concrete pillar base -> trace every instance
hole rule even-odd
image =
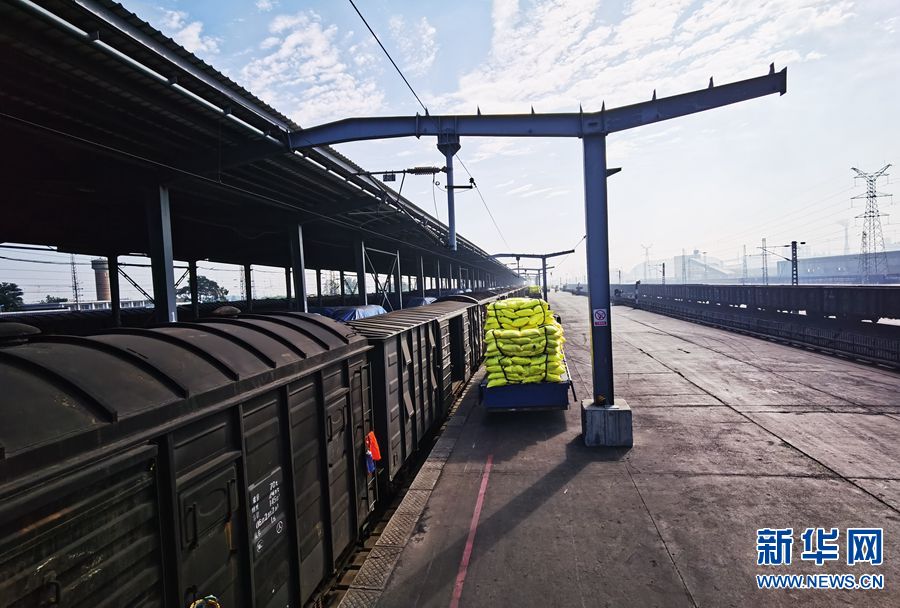
[[[617,398],[615,405],[605,406],[595,405],[592,399],[582,400],[582,429],[585,445],[589,447],[631,447],[633,443],[632,422],[632,411],[623,399]]]

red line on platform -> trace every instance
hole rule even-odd
[[[483,505],[484,498],[492,466],[493,456],[491,453],[487,458],[479,491],[470,525],[468,536],[455,583],[450,608],[458,608],[473,548],[475,536]]]

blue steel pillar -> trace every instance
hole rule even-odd
[[[396,253],[396,290],[398,298],[398,308],[403,310],[402,276],[400,266],[400,254],[399,249]]]
[[[621,400],[619,404],[614,400],[609,271],[607,180],[605,135],[592,135],[583,138],[586,230],[586,247],[589,293],[589,321],[591,329],[591,342],[593,393],[592,398],[582,401],[582,427],[585,444],[589,446],[631,446],[633,442],[631,409]]]
[[[543,299],[548,302],[548,294],[547,271],[547,257],[542,257],[542,273],[543,295]]]
[[[289,310],[293,308],[294,302],[292,296],[292,290],[291,267],[284,267],[285,278],[285,282],[286,298]]]
[[[438,141],[437,148],[445,155],[446,169],[446,179],[448,210],[448,225],[449,229],[448,244],[449,248],[454,251],[457,251],[456,230],[454,190],[453,157],[460,149],[459,138],[454,135],[445,133],[438,136]]]
[[[121,305],[119,275],[119,269],[118,258],[116,254],[111,254],[108,258],[108,262],[110,285],[110,292],[111,300],[110,304],[113,322],[113,326],[117,327],[121,326]]]
[[[253,308],[253,300],[252,277],[252,269],[251,264],[245,264],[243,268],[246,293],[246,306],[247,312],[252,312]]]
[[[360,241],[355,246],[355,255],[356,267],[357,283],[358,305],[368,305],[367,296],[366,265],[365,262],[366,250],[364,241]]]
[[[441,273],[441,268],[439,259],[436,259],[435,264],[436,262],[436,297],[441,297],[442,293],[442,287],[441,280],[442,282]]]
[[[307,295],[305,268],[305,260],[303,244],[303,234],[302,225],[297,224],[290,227],[290,257],[293,271],[292,275],[294,286],[294,293],[297,309],[303,312],[308,312]]]
[[[610,297],[609,277],[608,226],[605,135],[584,137],[584,169],[587,267],[589,288],[589,320],[591,327],[593,398],[597,405],[614,404],[611,324],[609,319]],[[597,319],[599,315],[606,319]]]
[[[425,283],[424,258],[420,254],[419,259],[419,266],[417,280],[417,287],[421,297],[425,298],[425,292],[426,288]]]
[[[316,280],[317,306],[322,307],[323,302],[323,298],[321,276],[321,269],[316,269]]]
[[[197,264],[196,260],[189,261],[189,286],[191,297],[191,318],[195,320],[199,319],[200,315],[199,308],[199,298],[198,279]]]
[[[177,322],[177,310],[176,303],[169,188],[161,185],[153,193],[148,201],[147,211],[149,235],[149,251],[151,262],[155,321],[159,323]]]

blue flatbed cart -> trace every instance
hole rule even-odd
[[[489,412],[502,411],[526,411],[567,410],[569,405],[568,391],[572,391],[573,399],[577,401],[574,386],[571,380],[566,365],[566,371],[560,382],[545,382],[521,384],[511,384],[487,388],[487,379],[483,380],[480,386],[480,394],[482,406]]]

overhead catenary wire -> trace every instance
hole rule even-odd
[[[440,218],[438,213],[438,209],[435,192],[436,186],[436,182],[432,178],[432,195],[434,207],[435,214],[435,218],[440,222]]]
[[[349,2],[372,35],[413,95],[426,114],[428,114],[428,110],[415,91],[399,67],[393,59],[374,31],[360,11],[353,0],[349,0]]]
[[[576,244],[576,245],[571,248],[572,254],[586,239],[586,233]],[[556,263],[557,268],[561,267],[569,257],[571,253],[565,255],[560,261]]]
[[[472,175],[461,158],[457,155],[456,157],[460,164],[469,176],[475,186],[475,189],[478,194],[480,199],[500,237],[507,249],[510,247],[485,200]]]

